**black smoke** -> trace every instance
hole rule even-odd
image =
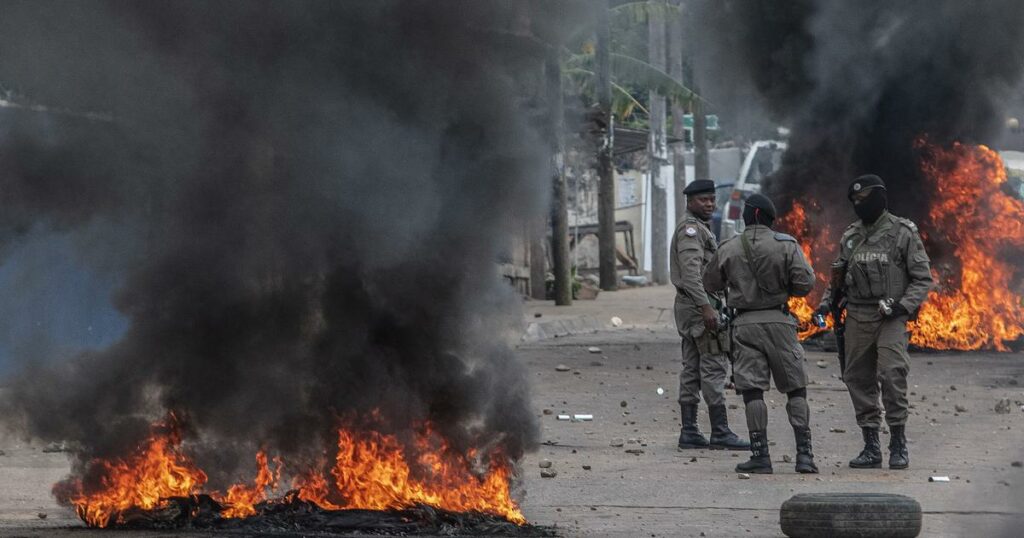
[[[793,200],[811,196],[829,209],[825,214],[853,217],[845,198],[847,183],[861,174],[878,173],[889,185],[891,207],[900,215],[920,220],[928,207],[913,147],[913,140],[926,135],[932,143],[945,144],[955,140],[970,143],[991,143],[1002,120],[999,109],[1022,75],[1024,46],[1024,4],[1011,0],[976,3],[952,0],[899,2],[873,1],[842,3],[813,0],[768,3],[748,0],[728,0],[720,2],[698,2],[696,19],[704,21],[703,45],[722,65],[714,66],[717,74],[756,88],[761,103],[792,133],[782,169],[770,180],[769,189],[784,211]]]
[[[561,8],[492,1],[246,2],[8,2],[0,19],[0,81],[25,108],[0,109],[0,249],[7,253],[27,233],[70,234],[80,240],[81,258],[119,278],[112,301],[129,323],[117,342],[59,362],[23,349],[20,372],[8,379],[1,403],[6,424],[33,438],[76,446],[79,473],[90,458],[125,454],[169,410],[184,418],[199,449],[224,462],[223,474],[250,463],[256,445],[292,459],[317,456],[333,442],[337,418],[379,411],[384,423],[398,431],[416,421],[432,421],[458,450],[496,446],[516,458],[538,441],[523,372],[504,342],[506,334],[520,323],[513,291],[500,283],[494,263],[524,221],[542,216],[548,195],[548,150],[528,118],[546,47],[530,29],[531,23],[563,24]]]

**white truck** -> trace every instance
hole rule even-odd
[[[731,194],[722,211],[722,217],[719,238],[724,240],[742,231],[744,224],[742,218],[742,210],[744,201],[749,195],[761,192],[762,181],[781,167],[782,156],[787,147],[786,142],[773,140],[760,140],[752,143],[742,163],[738,177]]]

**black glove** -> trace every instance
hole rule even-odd
[[[891,313],[888,317],[909,316],[909,311],[899,302],[894,302],[891,307]]]

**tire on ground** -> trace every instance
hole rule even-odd
[[[864,493],[817,493],[795,495],[783,503],[780,510],[781,531],[789,538],[823,538],[828,537],[845,538],[849,537],[864,538],[912,538],[919,535],[922,525],[922,514],[920,504],[910,497],[892,494]]]

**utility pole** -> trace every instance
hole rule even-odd
[[[609,5],[608,0],[596,1],[598,11],[596,25],[596,68],[597,82],[596,86],[600,118],[604,125],[604,129],[597,152],[597,164],[599,179],[598,204],[599,271],[600,281],[600,289],[608,291],[617,290],[618,273],[617,275],[615,217],[616,195],[613,162],[614,136],[614,119],[611,109],[612,92],[611,83]]]
[[[655,89],[649,91],[650,128],[648,164],[651,178],[651,245],[652,277],[655,284],[668,284],[667,196],[666,192],[667,178],[661,177],[660,170],[662,165],[667,162],[667,151],[665,125],[666,121],[666,101],[664,96]],[[650,0],[648,22],[649,38],[648,42],[649,54],[649,63],[656,69],[666,71],[664,12],[666,8],[665,0]]]
[[[530,271],[530,297],[536,300],[546,300],[546,252],[544,244],[546,240],[546,230],[548,226],[548,217],[541,219],[535,219],[528,223]]]
[[[668,21],[669,33],[668,58],[669,68],[668,73],[674,79],[680,82],[684,80],[683,65],[683,37],[682,0],[672,0],[673,14]],[[685,161],[685,152],[680,148],[675,148],[672,153],[674,176],[673,186],[674,190],[675,216],[677,222],[682,219],[685,212],[686,197],[683,193],[686,186]],[[681,140],[685,139],[685,132],[684,119],[685,111],[681,99],[672,99],[671,110],[673,123],[672,132],[674,137]]]
[[[694,99],[692,108],[694,121],[695,173],[695,178],[704,179],[711,179],[710,174],[709,153],[707,135],[707,122],[703,104],[700,99]],[[693,91],[699,91],[694,81]]]
[[[572,305],[572,286],[569,262],[568,225],[566,184],[564,173],[563,106],[562,75],[559,55],[560,47],[557,43],[552,43],[545,60],[545,82],[549,119],[549,135],[552,153],[553,176],[552,223],[552,258],[553,264],[555,305]]]

